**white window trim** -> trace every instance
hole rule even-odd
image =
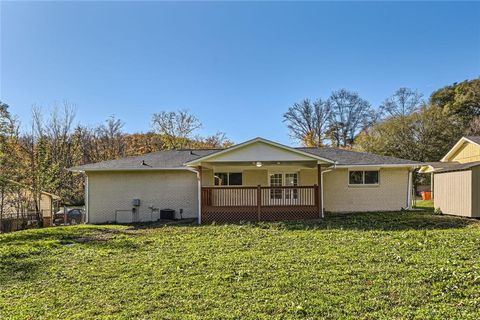
[[[271,184],[270,176],[274,174],[281,174],[282,176],[282,186],[285,186],[285,175],[288,174],[296,174],[297,176],[297,186],[300,186],[300,172],[298,171],[288,171],[290,172],[284,171],[268,171],[268,185],[270,188]]]
[[[347,183],[348,187],[359,187],[361,188],[376,187],[380,186],[381,175],[380,174],[380,169],[372,170],[374,169],[349,169],[347,175]],[[378,183],[374,184],[365,184],[365,171],[377,171],[378,173]],[[351,184],[350,181],[350,172],[352,172],[353,171],[362,171],[363,173],[362,177],[363,183],[361,184]]]

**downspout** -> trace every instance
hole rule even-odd
[[[201,181],[201,172],[200,170],[196,170],[193,168],[188,168],[189,171],[196,173],[197,181],[197,193],[198,211],[198,224],[201,224],[202,219],[202,215],[201,208],[202,207],[201,200],[201,186],[202,188]]]
[[[88,175],[85,174],[85,223],[89,224],[89,188]]]
[[[198,224],[200,225],[202,222],[202,212],[201,207],[202,209],[201,196],[201,177],[201,173],[200,171],[196,171],[197,176],[198,192],[197,190],[198,202]]]
[[[413,173],[410,169],[408,173],[408,174],[407,199],[407,210],[410,210],[411,208],[411,204],[412,186],[412,173]]]

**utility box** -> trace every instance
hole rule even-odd
[[[140,206],[140,199],[133,199],[132,202],[132,206]]]

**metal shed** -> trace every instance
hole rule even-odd
[[[443,213],[468,217],[480,217],[480,161],[465,163],[453,165],[447,168],[435,171],[434,174],[435,196],[434,208],[439,208]]]

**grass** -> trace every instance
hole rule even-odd
[[[0,236],[0,319],[257,319],[261,318],[292,319],[354,319],[478,319],[480,313],[480,223],[475,220],[433,215],[427,212],[398,212],[394,213],[373,213],[329,216],[322,221],[292,222],[206,226],[171,226],[136,229],[120,226],[73,226],[24,231]]]
[[[427,210],[434,210],[434,205],[433,200],[416,200],[415,207],[415,208]]]

